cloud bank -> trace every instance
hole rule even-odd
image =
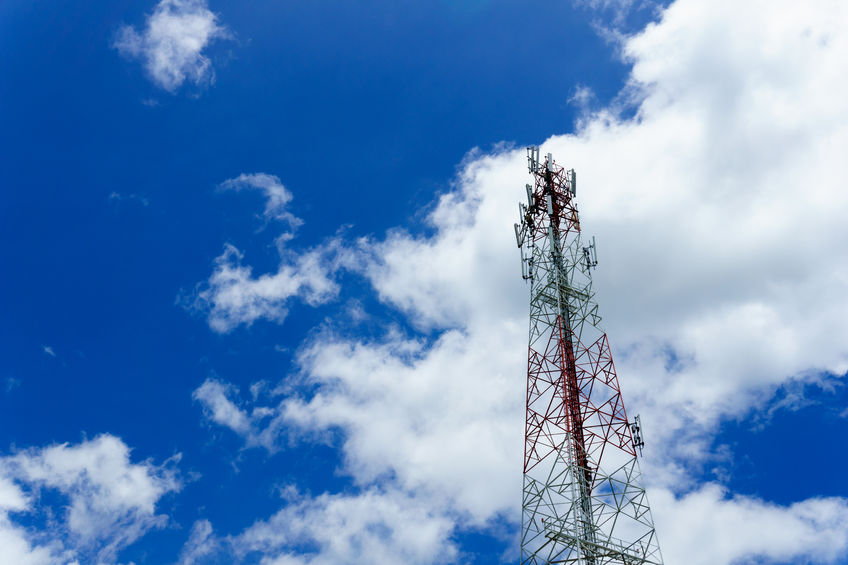
[[[848,501],[841,498],[809,499],[785,506],[736,494],[703,479],[706,462],[722,463],[710,449],[720,423],[769,407],[781,387],[840,383],[848,369],[843,313],[848,311],[847,193],[843,188],[843,160],[848,141],[848,76],[841,72],[848,49],[848,7],[838,1],[816,4],[678,0],[664,11],[660,20],[622,42],[621,51],[633,67],[629,82],[614,106],[585,116],[576,134],[551,137],[541,147],[581,175],[577,194],[585,230],[597,236],[601,263],[594,280],[629,411],[641,413],[649,447],[643,463],[661,544],[668,562],[731,564],[741,560],[834,562],[846,556]],[[344,243],[347,270],[368,280],[382,303],[404,314],[420,335],[389,326],[383,334],[365,339],[341,322],[311,336],[299,349],[296,374],[287,380],[306,384],[302,394],[246,400],[224,382],[207,380],[194,394],[209,419],[244,437],[245,445],[273,448],[281,434],[300,434],[303,441],[332,432],[344,455],[344,470],[367,497],[377,488],[400,503],[409,498],[429,505],[428,520],[434,520],[444,545],[456,531],[485,528],[502,519],[517,522],[526,345],[526,302],[511,227],[526,178],[523,151],[506,148],[487,154],[470,153],[451,191],[442,195],[428,219],[433,235],[416,235],[403,230]],[[251,545],[278,563],[303,563],[283,544]],[[321,508],[335,494],[309,502],[283,503],[282,516],[306,506]],[[319,543],[314,561],[339,559],[331,545]],[[260,317],[279,321],[286,305],[274,303]],[[435,552],[421,562],[443,563],[451,560]]]

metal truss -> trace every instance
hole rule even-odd
[[[608,340],[602,326],[592,288],[591,271],[597,264],[595,242],[585,245],[581,239],[579,216],[575,201],[576,175],[556,165],[549,153],[545,162],[540,162],[538,148],[528,148],[528,167],[535,184],[526,186],[528,203],[518,205],[522,223],[515,225],[516,239],[521,252],[523,278],[530,281],[530,316],[523,489],[521,565],[563,563],[586,564],[663,565],[646,494],[642,487],[636,448],[642,445],[636,424],[627,420]]]

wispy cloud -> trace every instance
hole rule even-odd
[[[628,18],[637,12],[649,12],[653,14],[659,14],[665,0],[572,0],[575,6],[593,11],[597,17],[595,27],[605,35],[612,33],[621,33],[626,26]]]
[[[292,195],[285,187],[277,176],[263,173],[246,174],[242,173],[238,177],[226,180],[218,186],[222,190],[232,190],[236,191],[249,190],[256,190],[262,192],[266,199],[266,205],[264,211],[264,218],[276,220],[286,223],[292,231],[303,224],[302,220],[293,215],[287,208],[292,199]]]
[[[238,392],[233,386],[215,379],[207,379],[192,395],[193,399],[201,403],[206,415],[212,422],[228,428],[241,435],[249,435],[251,427],[251,417],[229,398]]]
[[[219,551],[221,545],[221,541],[215,537],[211,523],[207,520],[198,520],[193,526],[188,540],[181,551],[179,561],[179,565],[194,565],[197,563],[203,563],[207,557],[214,554]]]
[[[21,380],[13,377],[7,377],[5,381],[5,393],[9,393],[16,388],[20,386]]]
[[[199,86],[213,83],[215,74],[211,61],[203,52],[213,40],[231,37],[227,28],[219,24],[217,15],[210,11],[205,0],[161,0],[148,17],[143,28],[140,32],[131,26],[125,26],[120,29],[113,46],[122,54],[130,58],[139,59],[153,82],[166,91],[175,92],[187,81]]]
[[[56,357],[56,354],[51,346],[46,345],[42,345],[42,349],[45,354],[51,357]]]
[[[124,194],[114,191],[110,193],[109,198],[110,201],[118,203],[123,202],[134,202],[139,204],[144,207],[147,207],[149,205],[149,201],[146,197],[133,193],[128,194]]]

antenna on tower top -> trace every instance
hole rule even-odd
[[[528,166],[528,170],[531,174],[539,172],[540,168],[539,157],[539,147],[535,146],[527,146]]]

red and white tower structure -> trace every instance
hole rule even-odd
[[[527,203],[519,205],[521,223],[515,225],[517,243],[521,251],[523,277],[530,282],[530,313],[524,462],[521,555],[521,565],[560,563],[594,565],[617,564],[628,565],[663,564],[645,491],[642,486],[637,451],[642,445],[638,418],[629,420],[623,403],[607,336],[602,327],[592,288],[591,270],[597,265],[595,242],[583,242],[576,201],[576,176],[573,170],[567,171],[555,164],[550,153],[542,163],[537,147],[528,148],[528,167],[534,183],[526,185]]]

